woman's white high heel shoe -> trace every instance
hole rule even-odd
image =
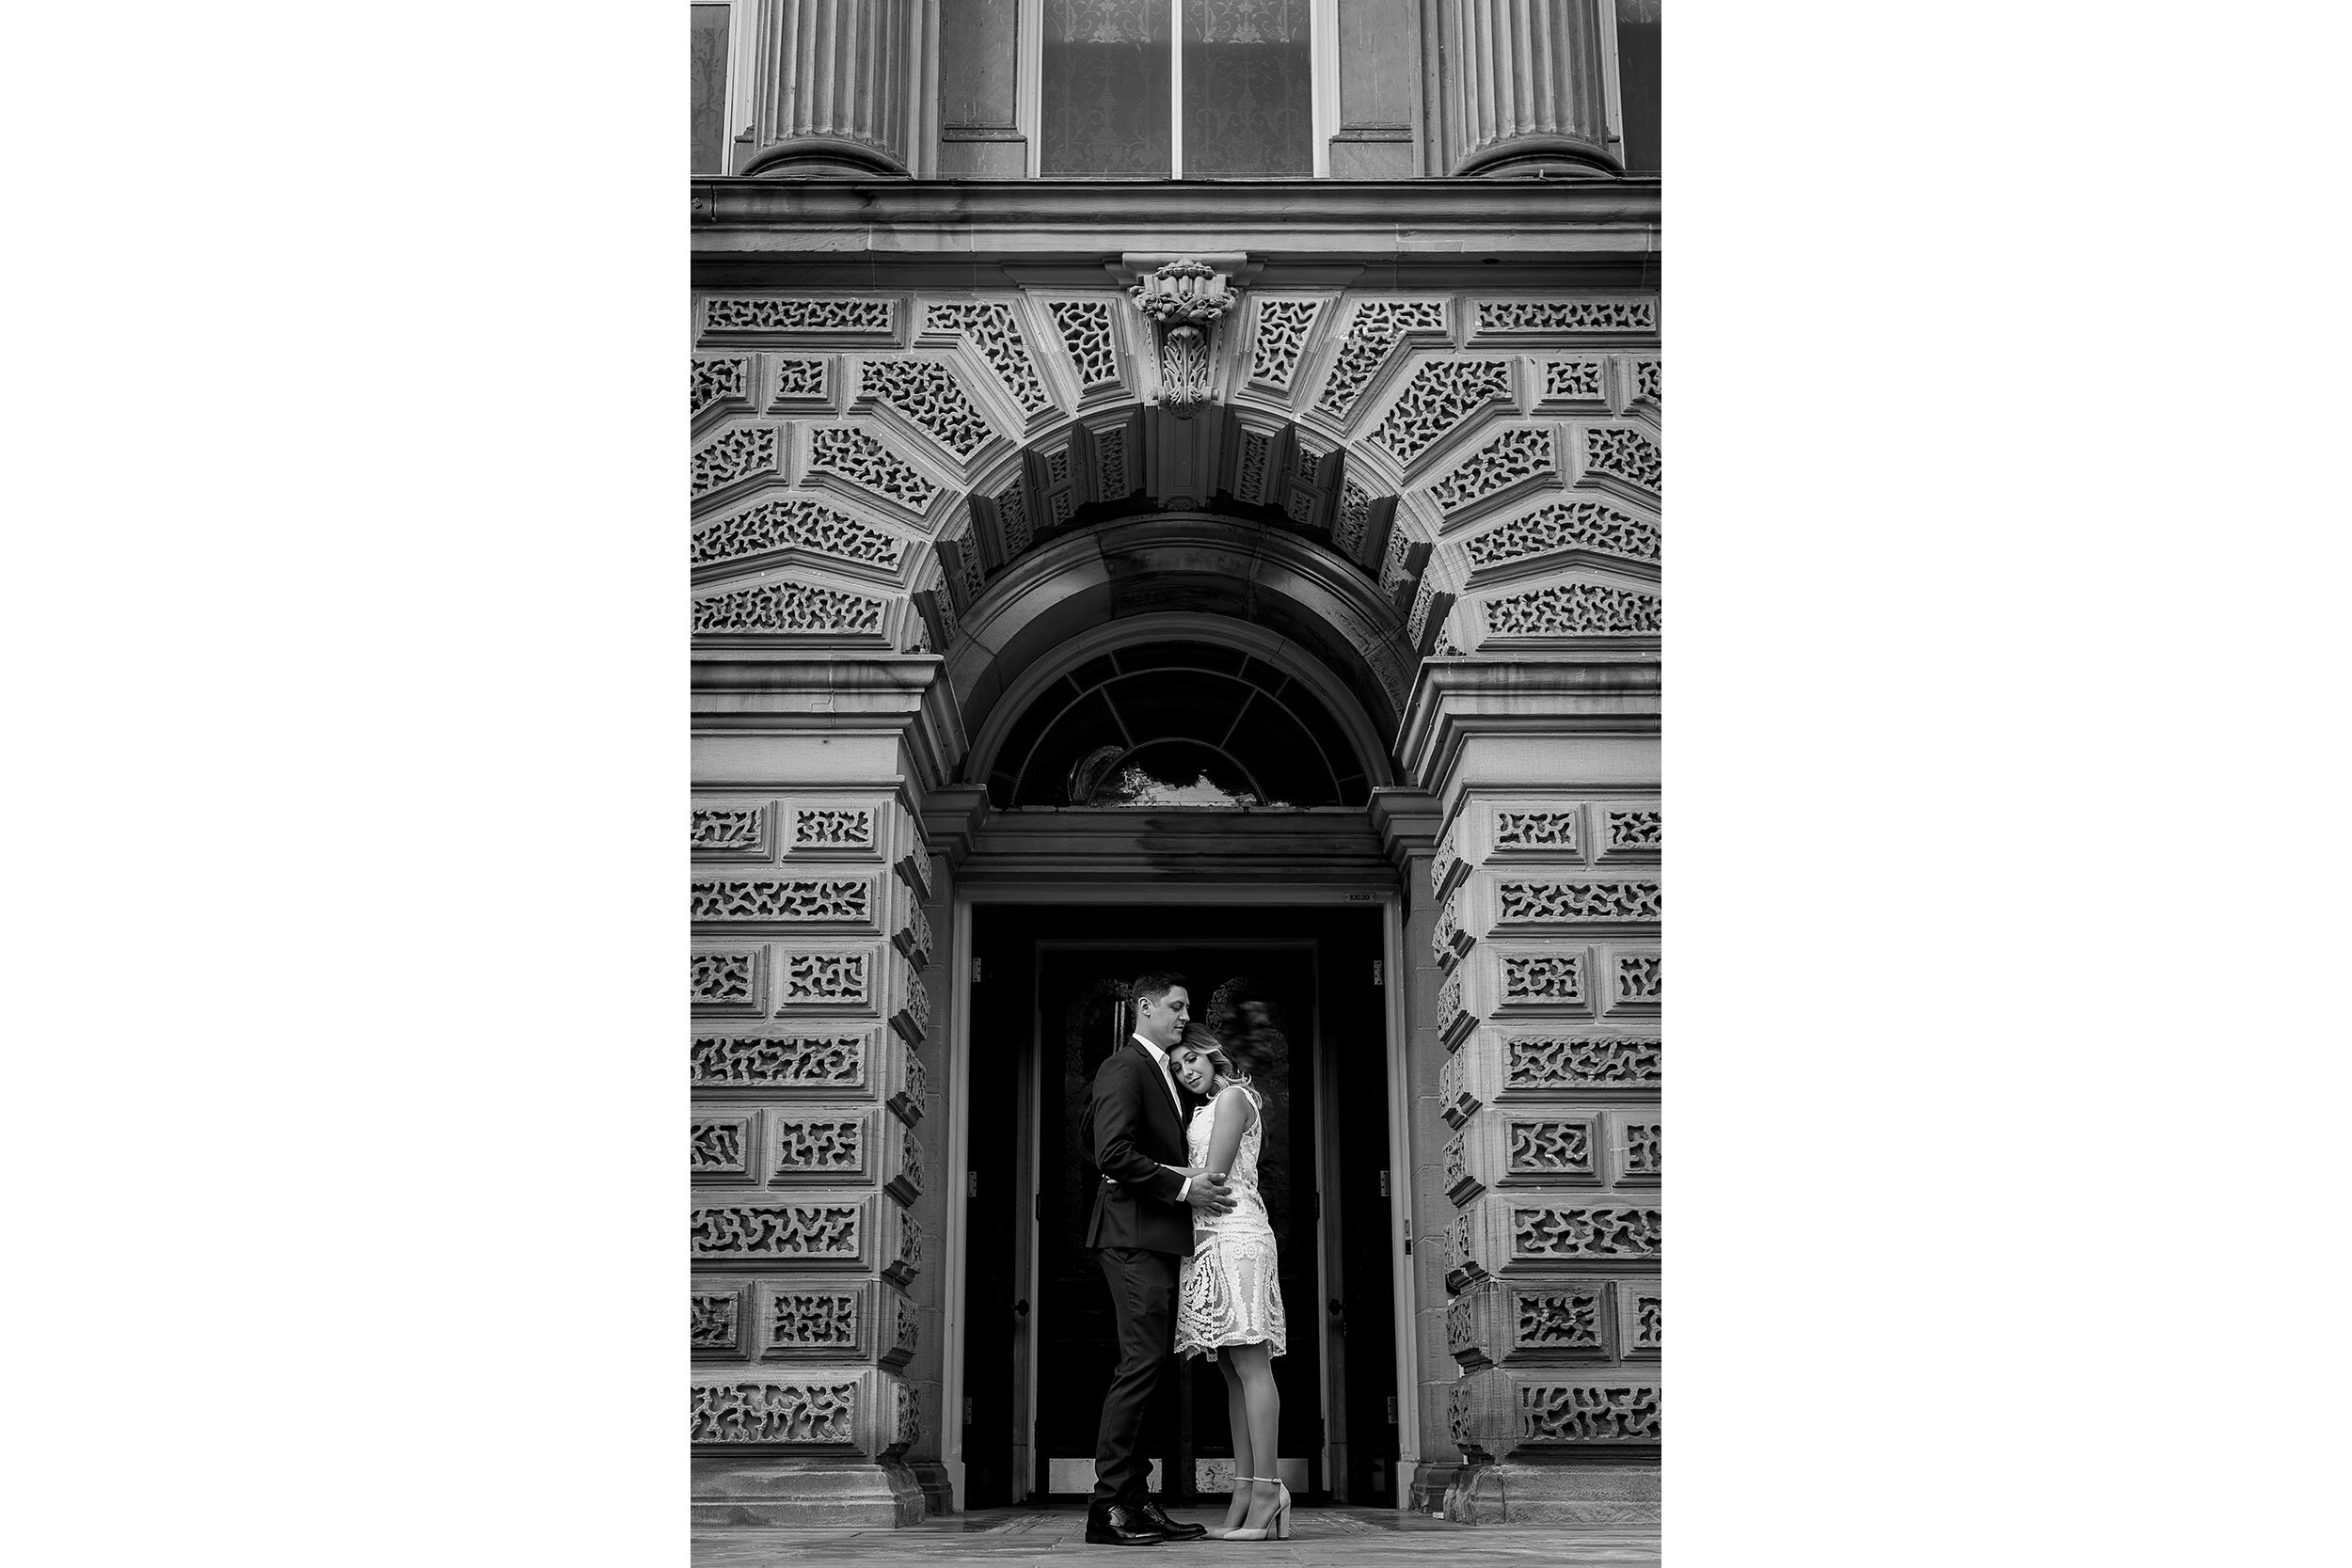
[[[1238,1478],[1253,1482],[1263,1481],[1278,1487],[1277,1506],[1266,1527],[1255,1528],[1238,1528],[1225,1532],[1220,1539],[1232,1541],[1258,1541],[1290,1539],[1289,1519],[1290,1498],[1285,1485],[1277,1478]]]

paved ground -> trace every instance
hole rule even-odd
[[[1529,1526],[1462,1527],[1407,1512],[1339,1507],[1296,1510],[1292,1539],[1284,1542],[1228,1543],[1213,1540],[1142,1547],[1089,1546],[1083,1542],[1084,1510],[1073,1507],[1044,1511],[993,1510],[939,1518],[904,1529],[739,1529],[696,1531],[693,1542],[693,1568],[768,1568],[771,1564],[872,1562],[1032,1564],[1061,1568],[1098,1563],[1157,1564],[1161,1568],[1215,1568],[1216,1564],[1344,1565],[1370,1563],[1443,1562],[1450,1568],[1488,1568],[1538,1563],[1568,1568],[1656,1568],[1661,1560],[1657,1527],[1613,1528]],[[1171,1516],[1217,1527],[1225,1511],[1221,1507],[1171,1511]]]

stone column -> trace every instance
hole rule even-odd
[[[912,86],[915,78],[916,8],[906,0],[772,0],[761,7],[754,68],[755,73],[751,150],[739,155],[738,172],[776,178],[909,175],[908,136]]]
[[[1413,1500],[1462,1522],[1640,1523],[1660,1517],[1660,934],[1657,667],[1652,661],[1447,657],[1425,661],[1402,729],[1400,754],[1408,777],[1438,798],[1446,817],[1422,889],[1434,912],[1408,928],[1426,937],[1428,968],[1410,971],[1418,990],[1435,985],[1436,1093],[1415,1097],[1416,1250],[1424,1294],[1422,1402],[1424,1462],[1412,1479]]]
[[[1611,137],[1606,110],[1607,60],[1601,7],[1615,0],[1447,0],[1444,35],[1445,80],[1453,175],[1611,174],[1622,169],[1622,143]]]
[[[939,1243],[943,1230],[945,1143],[934,1108],[933,990],[943,984],[931,914],[943,911],[934,862],[920,823],[924,797],[951,768],[963,742],[937,657],[704,648],[694,660],[695,762],[692,821],[692,1519],[698,1526],[907,1525],[952,1506],[941,1465]]]

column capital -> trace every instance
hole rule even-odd
[[[1549,740],[1572,741],[1581,746],[1615,736],[1634,740],[1653,750],[1660,731],[1661,669],[1656,660],[1581,660],[1461,657],[1423,659],[1398,732],[1396,752],[1403,775],[1420,788],[1448,802],[1466,781],[1465,759],[1484,741],[1495,752],[1539,750]],[[1564,784],[1576,775],[1571,768],[1550,781]],[[1521,771],[1498,754],[1497,761],[1506,772]],[[1532,774],[1544,777],[1541,765]]]

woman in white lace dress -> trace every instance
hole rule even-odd
[[[1277,1273],[1277,1243],[1256,1180],[1263,1139],[1263,1103],[1248,1069],[1264,1066],[1245,1042],[1222,1043],[1211,1031],[1194,1023],[1170,1054],[1169,1066],[1187,1088],[1211,1101],[1196,1111],[1187,1132],[1191,1176],[1212,1171],[1227,1177],[1235,1206],[1223,1214],[1195,1213],[1195,1252],[1180,1263],[1174,1347],[1180,1355],[1204,1354],[1219,1365],[1227,1384],[1236,1476],[1233,1498],[1221,1538],[1242,1540],[1284,1539],[1290,1535],[1289,1496],[1279,1476],[1279,1399],[1270,1359],[1286,1352],[1286,1324]]]

